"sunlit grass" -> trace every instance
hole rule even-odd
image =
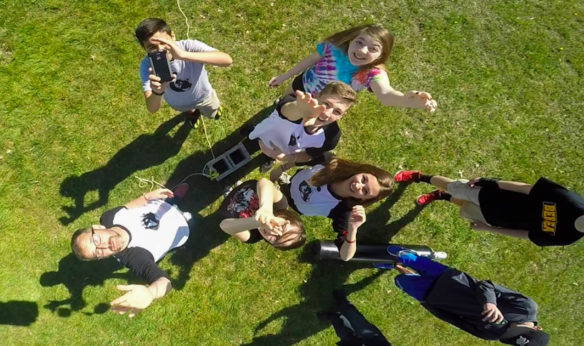
[[[214,213],[221,199],[204,179],[192,178],[193,194],[188,204],[197,217],[190,246],[162,260],[177,289],[132,320],[107,312],[105,304],[119,295],[115,284],[139,281],[121,269],[101,280],[69,257],[69,237],[74,230],[96,222],[105,210],[126,203],[149,187],[140,186],[135,175],[165,183],[199,171],[210,156],[203,128],[192,130],[176,155],[157,161],[151,158],[166,142],[152,133],[176,114],[166,106],[153,116],[145,110],[137,69],[143,53],[131,33],[141,19],[154,16],[166,18],[179,38],[185,38],[187,27],[174,1],[92,1],[30,0],[0,2],[0,233],[0,302],[25,301],[38,303],[38,317],[29,327],[0,325],[1,344],[185,344],[224,345],[252,343],[275,345],[297,342],[307,345],[331,345],[337,340],[331,328],[317,320],[314,313],[329,306],[331,290],[347,283],[351,301],[397,345],[474,345],[482,342],[432,317],[393,285],[393,271],[374,277],[374,269],[339,262],[310,264],[299,258],[302,251],[279,252],[263,244],[247,246],[220,234]],[[371,94],[360,93],[359,102],[341,122],[343,134],[337,153],[344,157],[376,163],[392,172],[406,167],[455,177],[494,176],[531,183],[543,175],[583,194],[582,153],[584,46],[583,3],[575,1],[482,2],[276,1],[212,1],[180,2],[190,22],[190,36],[231,54],[235,63],[229,68],[207,68],[227,112],[221,120],[205,122],[211,144],[227,137],[249,118],[271,104],[282,90],[266,88],[269,78],[283,72],[312,52],[318,40],[341,29],[366,22],[380,22],[395,34],[396,43],[388,64],[392,85],[403,92],[412,89],[430,91],[440,106],[434,115],[411,109],[382,108]],[[580,295],[584,274],[582,243],[566,248],[539,248],[527,242],[471,231],[452,206],[437,203],[426,208],[394,237],[393,242],[426,244],[450,255],[444,263],[522,292],[538,301],[540,325],[550,333],[553,345],[578,345],[582,341]],[[61,220],[75,202],[60,191],[65,179],[96,171],[104,165],[111,169],[81,181],[78,190],[92,185],[84,199],[85,205],[100,201],[99,184],[116,173],[125,172],[107,194],[107,199],[65,224]],[[429,186],[411,185],[390,209],[390,220],[373,219],[382,212],[371,208],[370,222],[363,227],[361,236],[378,235],[385,241],[384,230],[412,210],[414,197],[430,190]],[[327,219],[305,218],[310,240],[333,238]],[[77,284],[75,300],[64,283]]]

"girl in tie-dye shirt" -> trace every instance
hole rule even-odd
[[[356,91],[366,89],[373,92],[384,106],[398,106],[416,108],[423,108],[431,112],[435,110],[437,105],[429,93],[418,91],[411,91],[404,93],[391,88],[384,63],[388,59],[393,43],[393,37],[386,29],[378,25],[369,24],[352,28],[332,35],[316,46],[317,52],[307,57],[285,73],[270,80],[269,85],[274,88],[291,77],[296,76],[291,86],[286,90],[285,95],[297,90],[308,92],[316,96],[323,87],[333,81],[341,81],[347,83]]]

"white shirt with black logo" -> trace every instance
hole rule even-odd
[[[127,208],[120,209],[115,215],[112,224],[124,226],[131,236],[131,239],[127,248],[142,247],[152,254],[155,262],[159,261],[167,252],[184,244],[187,240],[189,236],[189,228],[186,220],[179,209],[175,206],[161,200],[151,200],[145,205],[141,207],[127,209]]]
[[[291,180],[290,187],[290,194],[296,208],[301,214],[309,216],[323,216],[328,217],[333,209],[338,206],[341,201],[333,196],[329,190],[327,185],[317,187],[310,185],[309,180],[314,174],[321,170],[324,166],[320,165],[316,165],[312,167],[298,171]]]
[[[175,59],[170,62],[172,73],[176,74],[176,79],[170,83],[164,92],[164,100],[173,108],[180,111],[185,111],[193,109],[197,104],[210,94],[213,89],[208,79],[204,64],[197,62]],[[217,50],[198,40],[182,40],[175,43],[186,52],[212,52]],[[140,61],[139,70],[143,91],[151,90],[149,75],[149,70],[150,64],[147,56]]]
[[[322,128],[311,134],[307,132],[301,119],[299,122],[293,122],[280,115],[277,109],[271,113],[269,117],[260,122],[249,135],[250,140],[258,138],[267,146],[275,146],[282,152],[287,155],[299,152],[307,148],[319,148],[323,146],[325,142],[325,133]]]

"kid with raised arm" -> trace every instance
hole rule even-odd
[[[220,214],[226,217],[220,224],[220,228],[226,233],[231,235],[244,243],[251,244],[264,240],[277,249],[286,250],[297,248],[305,243],[306,237],[302,222],[297,214],[287,209],[287,201],[279,190],[274,189],[272,182],[266,179],[262,179],[258,181],[252,180],[241,184],[227,195],[220,208]]]
[[[584,236],[584,198],[574,192],[568,190],[562,186],[542,177],[533,185],[520,182],[506,181],[484,178],[477,178],[470,181],[462,179],[456,180],[437,175],[425,175],[418,171],[400,171],[395,176],[395,181],[400,183],[417,182],[424,182],[437,186],[439,190],[419,196],[416,203],[420,205],[425,205],[437,200],[446,200],[458,206],[460,211],[460,215],[470,220],[472,228],[524,239],[528,239],[539,246],[570,245]]]
[[[315,96],[329,83],[333,81],[341,81],[348,84],[356,91],[366,89],[372,91],[383,105],[426,109],[431,112],[435,111],[437,104],[428,92],[414,91],[403,93],[394,89],[390,85],[385,64],[390,54],[393,44],[393,35],[380,25],[367,24],[348,29],[337,33],[327,38],[316,46],[316,53],[311,54],[285,73],[270,80],[268,86],[275,87],[294,76],[293,84],[286,89],[284,96],[298,90],[307,92]]]
[[[148,53],[155,51],[167,51],[167,57],[170,62],[172,72],[175,76],[173,81],[161,83],[159,77],[152,73],[147,56],[140,63],[139,71],[147,109],[152,113],[157,112],[161,105],[162,97],[173,109],[183,112],[188,112],[192,116],[198,113],[210,118],[218,118],[220,111],[220,103],[216,93],[209,82],[204,64],[225,67],[232,63],[231,57],[227,54],[219,51],[197,40],[187,40],[175,41],[175,36],[171,29],[161,18],[149,18],[143,20],[135,30],[135,35],[144,50]]]
[[[339,140],[341,133],[336,121],[341,119],[355,101],[356,93],[347,84],[340,82],[331,82],[323,88],[315,99],[308,93],[296,91],[295,95],[288,95],[280,100],[271,115],[255,126],[249,135],[249,140],[254,141],[252,151],[259,146],[263,154],[272,159],[292,164],[297,163],[322,162],[323,154],[335,148]],[[270,167],[274,161],[270,161],[266,167]],[[262,171],[268,170],[264,167]]]

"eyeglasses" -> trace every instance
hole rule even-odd
[[[99,235],[95,233],[95,230],[93,226],[91,228],[91,240],[96,249],[95,252],[95,258],[97,259],[101,259],[99,258],[103,257],[103,249],[99,248],[98,245],[99,244],[101,243],[101,240]]]

